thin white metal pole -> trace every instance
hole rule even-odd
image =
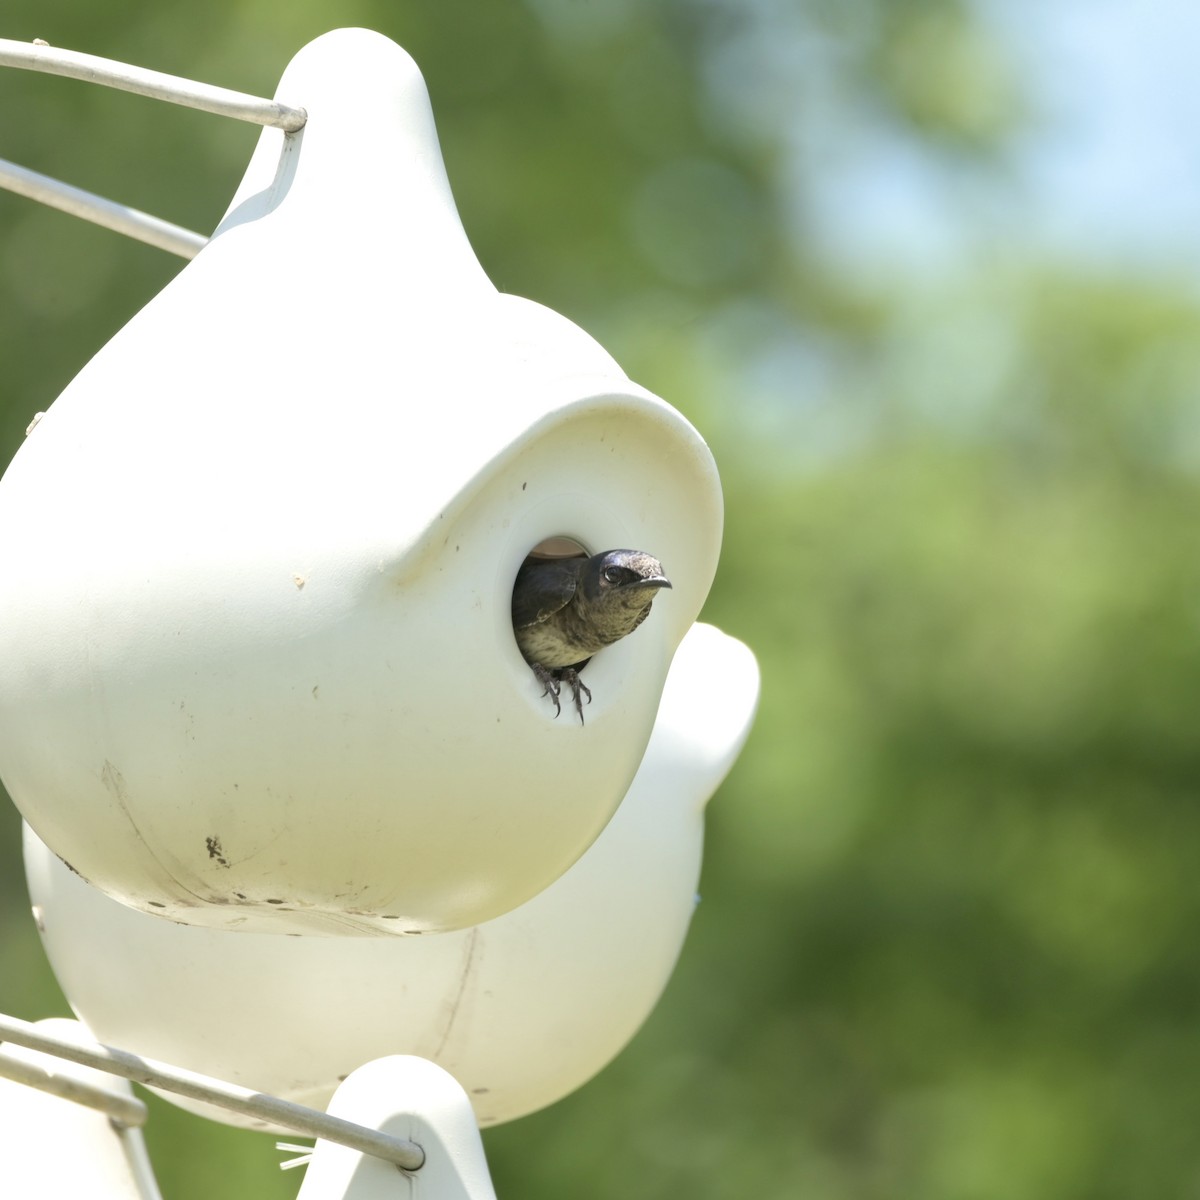
[[[57,1074],[49,1069],[0,1052],[0,1077],[38,1089],[84,1106],[102,1111],[122,1127],[141,1127],[147,1121],[147,1106],[136,1098],[111,1092],[69,1075]]]
[[[184,258],[191,259],[207,244],[207,238],[200,234],[125,205],[120,204],[5,160],[0,160],[0,187]]]
[[[161,1088],[193,1099],[204,1101],[290,1130],[305,1136],[324,1139],[391,1162],[406,1170],[418,1170],[426,1157],[419,1145],[301,1105],[97,1043],[77,1042],[48,1034],[35,1025],[6,1015],[0,1015],[0,1039],[111,1073],[144,1085]]]
[[[98,84],[236,119],[293,132],[301,128],[307,119],[306,110],[289,107],[278,102],[160,72],[137,67],[96,56],[60,49],[43,44],[0,39],[0,65],[49,73]]]

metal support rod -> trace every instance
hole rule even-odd
[[[86,54],[51,47],[40,41],[29,43],[0,38],[0,65],[61,75],[261,125],[279,128],[289,133],[299,130],[307,121],[307,112],[274,101]],[[208,240],[202,235],[9,162],[0,161],[0,187],[187,259],[193,258]]]
[[[289,107],[278,102],[91,55],[60,49],[43,44],[0,39],[0,65],[49,73],[98,84],[236,119],[293,132],[302,128],[308,118],[305,110]]]
[[[0,187],[184,258],[191,259],[207,244],[207,238],[200,234],[130,207],[109,200],[7,161],[0,159]]]
[[[304,1106],[97,1043],[82,1043],[48,1034],[33,1024],[0,1014],[0,1039],[111,1073],[144,1085],[159,1088],[279,1126],[304,1136],[325,1139],[390,1162],[406,1170],[418,1170],[424,1162],[425,1154],[419,1145]]]
[[[102,1111],[113,1121],[123,1127],[141,1127],[147,1122],[147,1109],[143,1102],[133,1097],[114,1093],[69,1075],[58,1074],[47,1068],[0,1052],[0,1077],[52,1094],[69,1101]]]

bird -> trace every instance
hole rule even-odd
[[[660,562],[646,552],[615,548],[592,555],[567,558],[527,558],[517,573],[512,596],[512,622],[518,648],[556,707],[555,718],[561,713],[560,690],[565,683],[571,690],[574,704],[583,725],[582,695],[591,703],[591,690],[579,679],[579,672],[598,651],[629,635],[644,621],[659,590],[673,587]]]

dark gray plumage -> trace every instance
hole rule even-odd
[[[578,672],[596,652],[630,634],[644,620],[659,589],[672,587],[658,560],[640,551],[614,549],[587,558],[527,559],[517,574],[512,597],[513,629],[519,649],[556,705],[556,717],[561,710],[559,696],[562,683],[570,686],[576,708],[583,722],[581,694],[591,700],[591,691],[580,681]]]

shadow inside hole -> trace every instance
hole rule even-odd
[[[532,561],[581,557],[589,557],[589,551],[576,539],[563,535],[557,535],[542,540],[531,548],[522,564]]]

